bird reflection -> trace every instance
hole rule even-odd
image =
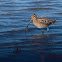
[[[45,35],[43,31],[41,35],[37,35],[36,37],[36,35],[32,36],[33,38],[40,39],[47,37],[49,35],[47,31],[47,35],[46,33]]]
[[[49,44],[49,40],[51,40],[49,38],[50,36],[48,32],[47,31],[47,35],[46,33],[45,35],[43,31],[41,35],[35,35],[31,37],[35,39],[36,40],[32,40],[32,45],[35,45],[35,47],[31,49],[36,50],[37,50],[37,51],[39,54],[41,58],[41,62],[45,62],[45,59],[48,54],[49,53],[45,53],[49,51],[50,53],[51,51],[51,49],[53,45],[51,47],[51,44]],[[49,37],[48,38],[48,36],[49,36]],[[49,49],[49,47],[50,47],[50,48]]]

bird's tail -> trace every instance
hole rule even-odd
[[[52,24],[59,23],[55,20],[53,20]]]

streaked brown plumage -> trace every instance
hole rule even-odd
[[[31,21],[33,21],[33,24],[38,28],[47,28],[47,32],[49,30],[48,26],[58,22],[55,21],[57,20],[52,20],[47,18],[41,17],[37,17],[34,13],[31,17],[31,19],[29,23],[28,25],[32,22]],[[29,26],[27,26],[27,27],[28,27]],[[43,31],[44,31],[44,30],[43,29]]]

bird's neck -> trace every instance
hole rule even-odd
[[[33,23],[37,23],[38,22],[36,18],[34,21],[33,19]]]

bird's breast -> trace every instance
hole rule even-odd
[[[37,21],[33,21],[33,24],[38,28],[46,28],[47,26],[43,24],[41,24],[41,23]]]

